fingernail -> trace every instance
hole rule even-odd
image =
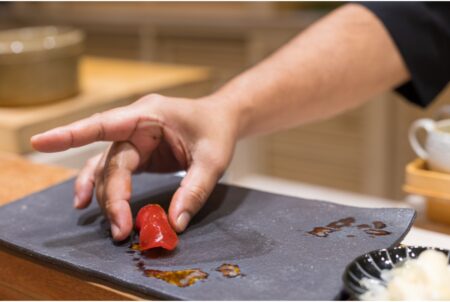
[[[73,204],[75,208],[79,208],[78,207],[80,203],[80,201],[77,195],[76,197],[75,195],[74,199]]]
[[[111,224],[111,231],[113,238],[115,238],[119,235],[120,231],[120,229],[116,224],[112,223]]]
[[[179,230],[182,231],[186,228],[191,218],[190,214],[187,212],[183,212],[178,216],[177,221],[177,225]]]

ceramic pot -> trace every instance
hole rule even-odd
[[[79,92],[78,65],[79,59],[83,49],[84,34],[79,30],[67,27],[43,26],[45,27],[30,27],[0,31],[0,106],[13,106],[34,105],[63,99],[75,95]]]

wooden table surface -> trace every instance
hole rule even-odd
[[[149,297],[142,297],[107,283],[84,276],[46,264],[2,248],[0,252],[0,300],[32,300],[37,299],[42,300],[122,300],[149,299]],[[74,170],[32,163],[16,155],[5,153],[0,153],[0,206],[6,204],[24,196],[38,191],[67,179],[76,174]]]

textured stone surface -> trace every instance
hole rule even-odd
[[[136,267],[132,254],[127,253],[129,242],[114,245],[109,236],[109,226],[101,214],[95,201],[87,210],[79,212],[72,209],[73,179],[0,208],[0,244],[42,260],[121,285],[142,293],[161,298],[205,300],[263,300],[267,299],[326,300],[335,298],[342,289],[342,275],[346,266],[357,256],[372,250],[391,246],[399,242],[409,229],[415,214],[412,209],[373,209],[349,207],[325,202],[301,199],[223,185],[217,186],[206,206],[195,219],[186,232],[180,236],[180,243],[175,252],[144,261],[147,268],[167,270],[198,268],[209,274],[207,279],[185,288],[179,288],[160,280],[146,277]],[[134,178],[134,195],[132,206],[134,214],[143,204],[158,202],[166,207],[179,179],[171,176],[139,175]],[[345,227],[324,237],[317,237],[307,233],[314,228],[347,217],[354,217],[355,223],[350,227]],[[372,238],[355,225],[370,224],[374,221],[383,221],[391,234]],[[229,279],[214,270],[224,263],[238,264],[244,276]]]

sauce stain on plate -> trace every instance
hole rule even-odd
[[[207,279],[209,275],[208,273],[204,272],[199,269],[191,269],[170,271],[166,271],[149,269],[145,269],[144,274],[148,277],[156,278],[164,281],[170,284],[175,285],[179,287],[187,287],[192,285],[201,280]]]
[[[168,283],[182,288],[190,286],[201,280],[208,279],[209,274],[198,269],[194,268],[195,269],[172,270],[166,271],[162,270],[150,269],[146,268],[145,262],[142,259],[143,257],[148,258],[153,258],[157,257],[159,250],[149,256],[149,252],[142,252],[138,243],[131,243],[126,253],[133,255],[132,261],[134,261],[137,269],[143,273],[146,277],[159,279]],[[136,255],[137,252],[140,255]]]
[[[215,269],[217,270],[215,271],[221,272],[224,277],[230,278],[234,278],[239,276],[243,276],[241,273],[241,271],[238,265],[234,264],[231,264],[225,263]]]
[[[325,226],[319,226],[315,227],[310,231],[305,233],[318,237],[328,237],[329,234],[340,231],[344,228],[354,228],[353,224],[356,222],[354,217],[348,217],[335,221],[331,222]],[[356,225],[357,229],[364,232],[365,234],[369,235],[369,238],[374,238],[377,236],[384,236],[389,235],[392,233],[383,229],[387,227],[387,226],[384,222],[380,221],[372,221],[373,228],[368,224],[362,224]],[[355,234],[350,234],[345,237],[351,238],[355,237]]]

